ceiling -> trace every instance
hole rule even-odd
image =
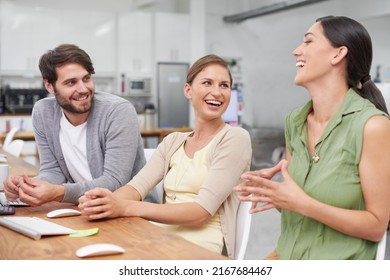
[[[69,9],[79,9],[99,11],[130,12],[135,11],[158,12],[189,13],[191,1],[200,1],[198,0],[68,0],[64,1],[42,0],[5,0],[27,6]],[[206,10],[209,13],[227,15],[251,11],[257,9],[285,3],[300,2],[306,2],[309,0],[226,0],[205,0]]]
[[[199,0],[68,0],[64,1],[48,0],[0,0],[1,1],[8,1],[26,6],[67,9],[72,10],[76,9],[88,11],[109,11],[121,13],[135,12],[139,11],[146,12],[189,13],[192,1],[201,1]],[[204,0],[206,13],[223,16],[225,21],[230,17],[237,22],[253,17],[289,9],[293,7],[299,7],[304,5],[318,3],[326,0]],[[348,3],[354,0],[342,0]],[[388,0],[376,0],[381,2]]]
[[[27,6],[55,8],[68,9],[78,9],[98,11],[128,12],[135,11],[158,12],[188,12],[189,2],[191,0],[68,0],[64,1],[42,0],[7,0]]]

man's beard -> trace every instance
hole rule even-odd
[[[56,91],[54,92],[56,100],[60,107],[64,109],[64,110],[74,114],[81,114],[89,112],[91,110],[93,101],[93,98],[91,98],[92,95],[92,93],[89,93],[91,99],[89,102],[82,106],[75,106],[70,102],[64,98],[60,96],[60,94]]]

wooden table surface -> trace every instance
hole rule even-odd
[[[160,142],[166,135],[176,131],[183,132],[187,132],[192,131],[192,129],[187,127],[183,127],[181,128],[163,128],[165,129],[158,128],[151,130],[142,130],[141,132],[141,136],[144,137],[158,137]],[[26,141],[34,141],[35,139],[33,131],[17,131],[14,136],[14,139],[20,139]],[[0,143],[3,143],[6,136],[6,132],[1,132],[0,135]]]
[[[20,139],[26,141],[34,141],[35,139],[33,131],[17,131],[14,136],[14,139]],[[0,143],[3,143],[7,134],[6,132],[1,132],[0,135]]]
[[[27,162],[20,158],[14,156],[6,152],[0,147],[0,154],[4,154],[7,156],[7,160],[9,167],[9,174],[12,175],[16,176],[24,174],[30,177],[34,177],[38,175],[39,173],[39,168]]]
[[[177,235],[147,221],[141,218],[133,217],[120,218],[97,221],[88,221],[82,216],[67,217],[52,219],[47,218],[46,214],[53,210],[63,208],[78,208],[72,204],[52,202],[38,207],[16,207],[16,216],[33,216],[45,219],[76,230],[88,229],[98,227],[99,231],[96,235],[88,237],[71,237],[67,235],[57,236],[45,236],[37,241],[0,225],[0,259],[18,260],[29,259],[37,259],[41,260],[50,259],[62,260],[69,259],[80,259],[75,254],[76,250],[83,246],[95,243],[112,243],[121,246],[125,249],[125,254],[95,257],[89,259],[137,259],[141,260],[162,259],[174,260],[179,259],[228,259],[222,255],[209,251],[186,240]],[[38,168],[20,159],[6,153],[0,148],[0,153],[6,154],[10,168],[10,173],[15,175],[24,174],[31,176],[38,174]]]
[[[76,250],[83,246],[96,243],[112,243],[121,246],[125,249],[125,254],[84,258],[82,259],[110,259],[114,260],[123,259],[154,260],[158,259],[171,260],[175,260],[208,259],[212,260],[228,258],[216,253],[207,250],[184,239],[177,235],[147,221],[141,218],[133,217],[110,219],[99,221],[88,221],[82,216],[65,217],[52,219],[47,218],[46,215],[51,210],[62,208],[76,208],[75,205],[53,202],[37,207],[16,207],[16,216],[33,216],[42,218],[73,229],[78,230],[88,229],[96,227],[100,229],[96,235],[87,237],[71,237],[67,235],[55,236],[45,236],[38,240],[34,240],[28,237],[0,225],[0,259],[17,260],[29,260],[36,259],[43,260],[50,259],[55,260],[80,259],[75,254]]]

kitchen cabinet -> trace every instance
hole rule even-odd
[[[150,78],[154,80],[156,68],[158,62],[188,62],[190,59],[190,44],[189,23],[189,16],[181,14],[161,13],[154,14],[138,12],[119,15],[118,22],[118,58],[118,70],[125,80],[125,87],[129,87],[128,86],[129,79],[136,78]],[[154,84],[152,88],[151,94],[155,96]],[[130,95],[127,88],[124,94]]]
[[[115,75],[116,67],[116,17],[115,13],[107,12],[90,11],[80,10],[61,10],[61,41],[57,43],[71,43],[77,45],[88,53],[93,63],[95,70],[97,76],[111,76]],[[57,45],[56,43],[53,47]]]
[[[120,58],[118,62],[118,68],[120,73],[126,73],[127,75],[148,76],[152,75],[156,66],[155,63],[160,62],[188,62],[190,59],[190,36],[189,32],[190,26],[189,15],[185,14],[161,13],[156,13],[152,14],[138,12],[140,13],[133,13],[123,14],[119,16],[118,25],[118,57]]]
[[[190,60],[191,43],[190,36],[190,18],[188,14],[156,13],[154,25],[155,31],[155,60],[158,62],[189,62]]]
[[[84,49],[90,56],[96,69],[97,75],[110,76],[114,76],[116,69],[116,14],[112,12],[87,11],[74,9],[70,10],[55,8],[36,7],[20,4],[16,2],[2,1],[0,10],[1,42],[1,52],[0,67],[2,75],[13,75],[40,76],[38,66],[40,56],[46,51],[53,48],[62,43],[73,43]]]
[[[38,64],[39,59],[42,53],[57,43],[60,38],[60,20],[59,13],[52,9],[36,8],[20,5],[14,3],[2,1],[1,18],[1,70],[3,74],[16,73],[24,75],[31,75],[39,73]]]
[[[148,13],[128,13],[119,16],[118,23],[118,68],[120,73],[124,73],[127,77],[144,75],[145,76],[151,76],[153,67],[153,58],[152,54],[153,50],[153,15]]]

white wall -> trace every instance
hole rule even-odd
[[[242,76],[245,107],[243,117],[244,123],[257,127],[282,127],[287,112],[303,104],[309,97],[305,90],[294,85],[293,81],[295,73],[295,60],[292,54],[293,49],[301,43],[304,33],[314,22],[316,18],[330,14],[351,16],[362,22],[367,28],[373,38],[374,52],[373,70],[371,74],[374,78],[376,65],[382,65],[381,72],[382,79],[390,79],[390,57],[388,53],[390,45],[390,36],[387,35],[390,24],[390,0],[330,0],[307,6],[247,20],[240,23],[225,23],[221,17],[275,3],[283,2],[288,0],[214,0],[205,2],[206,7],[201,7],[207,14],[204,26],[205,37],[201,36],[200,41],[196,41],[197,36],[191,33],[199,32],[198,25],[193,23],[196,18],[196,12],[191,11],[192,17],[188,26],[188,38],[182,40],[184,45],[191,49],[186,52],[178,52],[191,60],[203,53],[213,53],[226,57],[235,57],[242,58]],[[119,0],[112,1],[98,0],[85,0],[81,6],[74,5],[70,6],[80,8],[77,14],[80,18],[98,14],[104,11],[113,15],[109,21],[114,25],[113,18],[124,13],[133,13],[137,5],[142,7],[144,12],[161,12],[161,6],[164,13],[188,13],[190,9],[198,5],[189,5],[190,1],[199,0],[179,0],[141,1]],[[113,58],[112,53],[120,49],[110,44],[109,48],[87,50],[93,54],[98,53],[103,65],[110,65],[109,70],[116,67],[118,74],[122,71],[120,66],[121,57]],[[0,0],[2,2],[18,3],[28,5],[39,3],[49,11],[60,5],[50,0]],[[173,48],[166,42],[157,42],[153,41],[150,47],[152,55],[145,61],[145,65],[155,64],[157,54],[168,51],[161,49],[156,50],[156,46]],[[66,1],[61,3],[68,7],[66,11],[62,12],[60,20],[65,21],[73,16]],[[139,33],[151,31],[146,25],[133,26]],[[123,40],[111,37],[111,41],[123,42]],[[153,19],[162,19],[161,14],[156,14]],[[154,7],[147,4],[155,2],[160,4]],[[73,30],[77,33],[77,25],[73,24]],[[97,71],[103,71],[97,62]],[[199,52],[194,48],[203,48]],[[153,39],[159,34],[152,34]],[[164,26],[160,26],[160,30],[164,30]],[[164,19],[159,24],[164,25]],[[62,34],[67,30],[61,29]],[[41,34],[46,34],[44,29]],[[155,71],[150,69],[151,74]]]
[[[207,32],[207,43],[208,51],[224,56],[236,56],[243,58],[245,110],[243,118],[244,123],[257,127],[273,127],[282,128],[286,114],[294,108],[303,105],[309,97],[305,90],[294,85],[293,81],[295,73],[295,60],[291,52],[302,42],[303,35],[318,17],[329,15],[344,15],[352,17],[362,22],[370,32],[373,40],[374,50],[374,60],[373,65],[382,64],[390,76],[390,57],[388,53],[390,45],[388,31],[390,16],[390,1],[380,0],[369,1],[359,0],[333,0],[307,6],[251,19],[238,23],[224,23],[221,13],[215,12],[208,15]],[[225,0],[213,0],[213,9],[224,6]],[[246,6],[250,2],[253,8],[253,2],[245,1]],[[233,6],[225,5],[230,10]]]
[[[374,48],[372,68],[371,75],[374,80],[376,73],[376,66],[380,65],[380,76],[382,80],[386,82],[390,82],[390,37],[388,34],[390,30],[390,16],[386,15],[373,18],[369,18],[361,19],[360,21],[367,29],[372,39]]]

